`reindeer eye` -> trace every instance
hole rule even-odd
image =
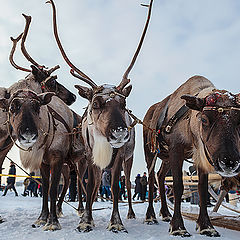
[[[40,109],[40,106],[38,102],[34,101],[31,102],[33,111],[37,112],[38,113]]]
[[[21,107],[20,103],[19,102],[15,100],[16,101],[13,101],[10,107],[10,111],[13,113],[19,111]]]
[[[96,109],[100,108],[100,105],[98,101],[94,101],[92,104],[92,106],[95,110]]]
[[[201,121],[204,126],[208,126],[209,125],[209,121],[207,117],[206,116],[202,116],[201,119]]]

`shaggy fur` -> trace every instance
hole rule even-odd
[[[110,164],[112,157],[113,150],[111,146],[107,140],[107,138],[97,133],[97,130],[95,130],[94,135],[94,142],[92,155],[94,164],[95,164],[102,169],[106,167]]]

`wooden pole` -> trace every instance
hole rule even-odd
[[[225,190],[221,190],[218,200],[213,210],[213,212],[217,212],[224,199],[227,194],[227,191]]]

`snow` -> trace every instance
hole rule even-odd
[[[179,238],[168,235],[169,223],[163,222],[158,216],[159,225],[147,225],[143,223],[147,207],[147,203],[134,204],[133,207],[137,218],[132,220],[126,219],[128,208],[126,203],[119,203],[120,214],[124,225],[128,231],[128,233],[115,233],[109,232],[106,228],[111,215],[112,202],[96,202],[93,207],[96,208],[106,207],[107,209],[95,211],[93,213],[95,226],[93,231],[88,233],[80,233],[75,230],[79,221],[79,217],[73,209],[65,203],[63,206],[63,210],[64,216],[59,219],[62,229],[54,232],[45,232],[40,228],[34,229],[31,226],[39,215],[41,208],[41,198],[28,197],[24,197],[20,195],[23,191],[23,187],[18,187],[17,190],[20,196],[16,197],[14,193],[9,191],[5,197],[0,196],[0,204],[1,202],[0,214],[5,221],[0,226],[0,239],[9,240],[7,239],[26,240],[80,240],[93,240],[112,239],[116,240],[121,239],[121,240],[144,239],[152,240],[159,239],[163,240],[170,239],[179,239]],[[221,239],[232,240],[239,239],[239,232],[222,228],[216,227],[217,231],[221,234]],[[187,239],[208,239],[208,237],[202,236],[195,231],[195,222],[184,219],[185,226],[192,236]],[[193,205],[190,206],[189,203],[183,203],[184,209],[188,209],[192,212],[198,211],[198,207]],[[221,207],[219,213],[227,215],[237,215]],[[158,215],[160,208],[160,202],[154,204],[156,215]],[[77,202],[72,203],[76,208]]]

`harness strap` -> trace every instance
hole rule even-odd
[[[200,137],[201,140],[204,147],[204,152],[207,159],[210,165],[212,165],[214,167],[213,161],[211,160],[208,149],[207,148],[207,147],[203,141],[202,137]]]
[[[71,129],[70,128],[66,122],[61,115],[60,115],[52,108],[48,105],[47,106],[47,107],[49,111],[53,117],[54,118],[59,121],[64,125],[68,132],[69,133],[71,133]]]
[[[181,118],[188,112],[189,109],[190,108],[185,105],[183,105],[171,118],[168,122],[165,128],[165,131],[167,134],[171,133],[172,128],[176,123]]]
[[[47,133],[44,132],[43,134],[45,135],[44,139],[42,143],[39,147],[38,150],[42,148],[46,143],[50,132],[50,124],[51,126],[50,117],[50,113],[48,113],[48,120],[49,124],[48,125],[48,129]],[[49,146],[50,146],[53,140],[55,131],[55,124],[53,119],[53,125],[54,123],[53,130],[54,131],[52,140]]]

